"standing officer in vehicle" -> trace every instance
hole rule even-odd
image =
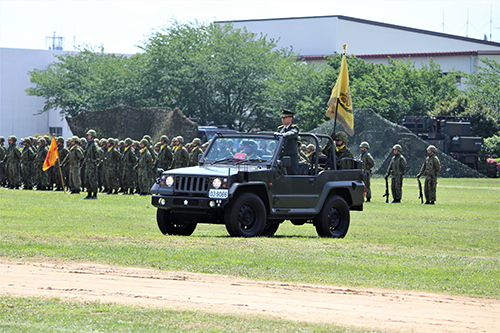
[[[392,203],[400,203],[402,198],[402,192],[403,178],[405,174],[407,166],[406,161],[404,157],[401,153],[402,148],[399,144],[393,145],[393,151],[394,155],[392,158],[386,174],[384,179],[388,179],[389,176],[391,176],[391,188],[393,199]]]
[[[291,111],[283,109],[285,110],[281,110],[281,115],[282,125],[278,127],[277,131],[275,135],[283,136],[284,142],[279,158],[281,159],[286,156],[289,156],[291,159],[291,166],[287,168],[287,175],[294,175],[298,174],[298,170],[299,156],[298,152],[297,145],[299,134],[299,126],[292,124],[293,118],[295,113]]]
[[[441,168],[440,162],[437,156],[435,155],[436,151],[436,147],[430,144],[427,149],[428,156],[424,162],[419,173],[417,176],[418,179],[422,175],[426,176],[424,185],[424,189],[426,201],[425,204],[435,204],[436,199],[436,195],[437,181],[438,174]]]
[[[375,165],[374,159],[368,151],[370,147],[368,142],[364,141],[360,145],[361,155],[360,153],[359,158],[362,162],[362,167],[364,171],[364,176],[366,195],[366,202],[371,202],[371,194],[370,181],[372,170]]]

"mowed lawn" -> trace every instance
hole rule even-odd
[[[200,225],[191,237],[163,236],[156,227],[155,210],[151,205],[149,196],[99,195],[98,200],[82,200],[83,195],[70,195],[59,192],[27,191],[0,189],[0,256],[28,260],[43,260],[49,258],[172,270],[233,275],[257,279],[324,284],[418,290],[475,296],[500,298],[500,179],[439,179],[437,205],[420,205],[416,179],[404,179],[403,204],[386,204],[382,195],[385,190],[384,179],[373,179],[373,202],[365,204],[363,212],[351,212],[351,226],[345,239],[318,238],[313,225],[294,226],[287,220],[272,238],[230,238],[223,225]]]

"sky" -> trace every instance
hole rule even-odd
[[[305,0],[301,1],[287,0],[253,1],[242,0],[152,1],[61,0],[57,1],[28,0],[0,0],[0,47],[35,49],[48,49],[52,44],[52,36],[64,37],[63,48],[69,51],[83,45],[96,46],[103,46],[105,52],[131,54],[141,52],[137,46],[143,45],[149,35],[171,24],[174,19],[182,23],[224,21],[274,18],[340,15],[444,33],[481,39],[486,35],[488,39],[500,43],[500,0],[494,0],[388,0],[342,0]]]

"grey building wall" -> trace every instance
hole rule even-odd
[[[37,115],[38,111],[43,109],[44,99],[40,97],[30,96],[26,94],[25,89],[32,86],[28,72],[34,69],[45,69],[50,63],[55,61],[54,54],[68,53],[64,51],[34,50],[26,49],[0,48],[0,135],[6,138],[11,135],[16,135],[19,139],[37,134],[42,134],[49,133],[50,128],[62,129],[62,134],[65,138],[73,136],[66,122],[59,114],[56,110]]]

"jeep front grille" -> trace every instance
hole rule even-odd
[[[174,188],[176,193],[197,194],[204,194],[208,192],[210,181],[210,179],[206,177],[184,176],[176,176]]]

